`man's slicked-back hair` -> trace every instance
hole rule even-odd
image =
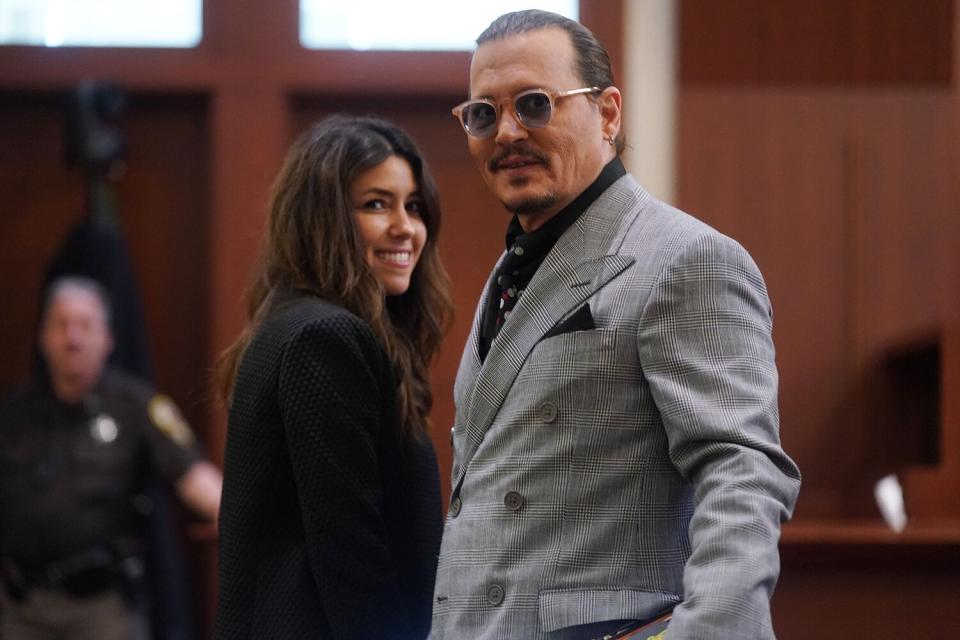
[[[577,21],[555,13],[534,9],[530,9],[503,14],[492,22],[480,35],[476,41],[478,45],[545,28],[560,28],[568,34],[574,50],[578,74],[585,86],[596,86],[602,90],[615,84],[609,54],[596,35]],[[622,153],[624,146],[624,139],[622,130],[617,137],[617,151]]]
[[[476,41],[478,46],[490,41],[494,41],[540,29],[555,27],[564,30],[570,37],[576,56],[578,71],[582,81],[588,86],[597,86],[604,89],[615,84],[612,67],[608,53],[602,44],[592,32],[577,21],[555,13],[534,9],[506,13],[493,21],[480,35]]]

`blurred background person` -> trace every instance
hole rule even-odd
[[[216,522],[221,484],[220,471],[202,458],[192,433],[174,403],[141,380],[106,366],[114,341],[110,325],[110,304],[102,287],[91,279],[67,276],[54,281],[48,289],[42,311],[39,345],[46,369],[24,390],[6,399],[0,406],[0,551],[4,586],[0,629],[5,640],[24,638],[80,638],[123,639],[148,637],[141,603],[144,547],[145,490],[154,474],[171,483],[179,499],[204,519]]]
[[[223,393],[230,406],[225,457],[225,481],[221,525],[219,602],[216,638],[425,638],[429,631],[431,601],[442,522],[437,462],[427,429],[432,399],[427,370],[452,311],[437,247],[440,212],[434,181],[418,149],[405,133],[382,119],[333,116],[314,125],[294,143],[274,184],[265,247],[250,295],[248,326],[222,357]]]

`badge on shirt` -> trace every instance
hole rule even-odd
[[[94,440],[101,444],[108,444],[113,442],[117,438],[119,431],[116,421],[110,416],[101,412],[90,422],[90,432]]]
[[[154,426],[179,445],[186,448],[193,443],[194,437],[188,425],[175,404],[169,397],[158,393],[150,401],[148,407],[148,415]]]

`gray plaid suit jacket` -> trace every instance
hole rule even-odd
[[[483,309],[478,309],[457,376],[452,496],[440,552],[431,637],[435,639],[533,639],[577,636],[573,626],[618,619],[644,619],[675,605],[668,638],[773,638],[769,602],[779,571],[778,544],[780,524],[790,516],[799,488],[799,471],[779,445],[777,387],[769,301],[759,269],[740,245],[686,214],[655,200],[628,174],[605,191],[564,234],[542,264],[481,363],[478,356],[478,328]],[[544,336],[588,303],[596,328]]]

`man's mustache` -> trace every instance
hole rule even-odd
[[[498,171],[500,164],[510,156],[520,156],[545,165],[549,164],[546,156],[537,150],[523,144],[516,144],[505,147],[496,153],[488,162],[487,168],[492,172]]]

